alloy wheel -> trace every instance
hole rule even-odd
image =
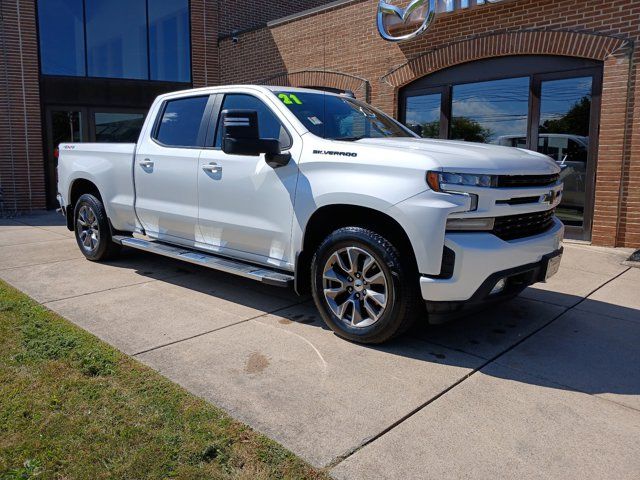
[[[98,248],[100,240],[100,235],[98,221],[97,217],[93,209],[87,205],[82,205],[78,211],[77,222],[77,231],[80,242],[83,249],[88,252],[93,252]]]
[[[378,321],[386,310],[388,299],[388,281],[383,270],[372,254],[359,247],[345,247],[332,252],[323,269],[323,286],[324,298],[332,312],[342,321],[353,327],[363,328],[371,325]]]

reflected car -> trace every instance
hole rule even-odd
[[[586,178],[589,138],[585,136],[566,134],[545,133],[539,135],[537,151],[545,154],[552,158],[561,168],[561,178],[564,183],[564,190],[562,206],[583,211],[585,202]],[[526,144],[526,136],[501,136],[495,141],[499,145],[524,148]]]

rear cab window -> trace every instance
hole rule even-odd
[[[190,147],[197,148],[202,147],[203,143],[202,132],[201,128],[209,99],[209,95],[180,98],[166,101],[164,105],[160,119],[157,123],[153,137],[157,142],[164,146],[171,147]]]

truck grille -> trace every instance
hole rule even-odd
[[[559,174],[552,174],[548,175],[513,175],[515,176],[502,175],[498,176],[497,186],[503,188],[532,187],[546,186],[555,184],[559,178]]]
[[[542,233],[548,230],[552,227],[555,208],[547,211],[499,217],[496,217],[494,227],[492,233],[503,240],[510,240],[528,237]]]

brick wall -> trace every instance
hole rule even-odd
[[[219,33],[222,37],[230,34],[234,31],[243,31],[263,25],[272,20],[284,17],[299,12],[329,3],[334,0],[273,0],[267,1],[245,0],[218,0],[220,14]]]
[[[607,43],[609,37],[632,41],[611,42],[612,51],[603,46],[604,83],[602,116],[599,141],[593,234],[593,244],[640,247],[640,87],[640,73],[637,67],[640,56],[637,46],[640,40],[640,2],[636,0],[611,0],[604,2],[577,0],[517,0],[439,16],[426,34],[409,42],[394,44],[380,39],[375,24],[375,16],[378,0],[354,0],[337,7],[289,22],[244,33],[236,44],[225,38],[219,43],[220,57],[224,59],[220,77],[221,83],[255,82],[270,76],[308,69],[324,69],[361,77],[369,81],[371,88],[371,102],[391,113],[396,113],[399,87],[423,74],[418,71],[395,84],[387,78],[391,71],[431,52],[441,57],[439,69],[451,66],[451,59],[464,59],[467,53],[459,51],[454,56],[446,47],[454,42],[456,50],[485,48],[488,56],[498,54],[500,33],[529,31],[581,33],[585,39],[577,43],[573,55],[585,55],[596,42]],[[559,38],[570,39],[571,35],[546,35],[538,53],[553,53],[558,47]],[[488,37],[495,40],[482,46]],[[614,50],[624,44],[624,49]]]
[[[2,194],[0,202],[0,216],[12,215],[17,211],[26,211],[44,209],[46,205],[40,106],[38,79],[38,51],[35,20],[35,2],[31,0],[1,0],[0,5],[0,187]]]

